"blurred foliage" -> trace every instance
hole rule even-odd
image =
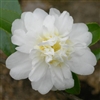
[[[0,42],[1,40],[0,45],[0,49],[8,56],[14,52],[15,51],[15,47],[11,42],[11,27],[12,23],[15,19],[20,18],[21,12],[20,6],[18,2],[18,0],[13,0],[15,1],[9,0],[4,0],[0,1]]]
[[[7,55],[8,55],[12,54],[15,50],[15,44],[14,46],[11,42],[11,34],[8,33],[8,32],[1,29],[0,30],[0,36],[1,34],[0,39],[1,42],[0,43],[0,48],[2,48],[2,51]]]
[[[96,43],[100,40],[100,26],[96,23],[90,23],[86,25],[88,26],[90,33],[91,31],[93,37],[92,40],[92,44],[91,42],[90,46],[95,44]]]
[[[95,55],[98,61],[99,59],[100,61],[100,48],[97,49],[92,51]]]

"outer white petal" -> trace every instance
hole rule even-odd
[[[38,60],[36,61],[37,58],[33,59],[33,68],[32,68],[32,71],[30,72],[30,74],[29,74],[29,79],[30,79],[30,81],[34,81],[35,82],[39,80],[42,78],[42,76],[44,76],[44,74],[46,73],[48,66],[45,62],[44,60]],[[35,61],[37,62],[35,63]],[[39,58],[38,58],[39,59]]]
[[[34,31],[35,28],[33,27],[35,26],[34,23],[33,18],[34,20],[33,13],[31,12],[27,12],[24,17],[24,21],[26,29],[29,31],[32,30],[30,31]]]
[[[52,89],[53,91],[56,91],[58,89],[58,90],[65,90],[66,89],[72,88],[74,86],[74,80],[71,78],[70,79],[64,79],[64,83],[60,82],[58,80],[56,84],[53,84],[56,85],[56,87],[54,85]],[[62,85],[62,84],[64,84]],[[57,87],[57,88],[56,88]]]
[[[64,81],[60,81],[59,78],[55,77],[54,80],[53,85],[54,83],[55,88],[58,90],[65,90],[65,86]],[[62,86],[62,84],[63,84],[63,85]]]
[[[48,30],[50,33],[53,33],[55,28],[54,26],[55,18],[56,17],[52,16],[48,15],[45,19],[43,23],[43,27],[44,25]]]
[[[95,66],[97,62],[95,55],[93,54],[89,48],[85,48],[87,49],[83,49],[81,52],[82,58],[83,61],[93,66]],[[79,51],[76,52],[79,53]]]
[[[63,75],[62,71],[60,66],[53,66],[51,65],[52,68],[51,68],[53,72],[54,76],[55,77],[61,81],[63,81],[64,78]]]
[[[54,85],[56,91],[56,89],[61,90],[63,90],[71,88],[74,86],[74,80],[72,78],[68,79],[63,79],[65,80],[61,81],[59,79],[58,80],[56,76],[55,78]]]
[[[39,87],[42,81],[42,79],[41,81],[42,77],[39,81],[35,82],[31,82],[32,87],[34,90],[38,90]]]
[[[16,19],[12,24],[12,28],[11,29],[13,35],[14,33],[14,31],[18,29],[20,29],[26,31],[26,28],[25,28],[23,20],[19,19]]]
[[[11,38],[13,44],[18,45],[23,45],[21,44],[25,43],[25,35],[26,35],[24,31],[20,29],[17,30],[16,31],[15,29],[14,34]]]
[[[75,44],[75,42],[86,43],[88,45],[91,43],[92,39],[92,35],[89,31],[88,33],[88,26],[87,28],[86,24],[82,23],[76,23],[78,24],[73,24],[73,27],[71,33],[69,34],[70,36],[71,42],[72,40]]]
[[[78,74],[83,75],[88,75],[93,73],[94,69],[94,65],[96,64],[96,60],[95,56],[91,53],[92,52],[88,50],[90,49],[85,49],[81,50],[81,54],[80,51],[76,51],[78,52],[72,54],[71,57],[71,58],[68,64],[70,67],[71,71],[72,71]]]
[[[49,14],[50,15],[56,16],[55,17],[55,18],[59,18],[57,17],[60,16],[60,11],[55,8],[51,8]]]
[[[17,51],[17,52],[14,53],[7,58],[6,63],[6,67],[10,69],[19,65],[26,62],[29,58],[28,54],[22,53]]]
[[[41,94],[45,94],[49,92],[53,86],[51,78],[51,74],[49,68],[46,73],[40,80],[36,82],[32,82],[32,88],[39,91]]]
[[[32,67],[32,63],[31,65],[32,62],[28,55],[23,53],[17,52],[13,53],[12,55],[7,58],[6,63],[7,68],[12,69],[10,71],[10,75],[15,79],[17,80],[27,78],[30,71]]]
[[[48,69],[46,74],[43,79],[38,91],[42,94],[45,94],[49,92],[53,86],[53,83],[52,83],[50,70]]]
[[[44,19],[48,14],[43,10],[39,8],[38,8],[34,10],[33,15],[36,19],[37,18],[44,20]]]
[[[25,16],[27,13],[28,12],[23,12],[21,15],[21,19],[24,21]]]
[[[31,60],[26,60],[28,61],[15,65],[17,67],[12,68],[10,71],[10,73],[11,77],[17,80],[23,79],[27,78],[32,68]],[[24,59],[25,59],[25,58],[24,57]]]
[[[62,66],[56,66],[56,67],[55,66],[52,66],[51,71],[52,72],[52,80],[55,88],[59,90],[64,90],[68,88],[70,88],[73,87],[74,84],[74,81],[73,81],[71,73],[67,67],[65,68],[65,66],[63,65]],[[66,74],[65,74],[66,71]],[[66,70],[64,71],[64,70]],[[67,83],[67,82],[69,82]],[[68,84],[68,83],[70,83]],[[68,73],[67,73],[68,72]],[[63,85],[62,84],[63,84]]]
[[[25,26],[27,30],[27,31],[40,32],[41,32],[42,28],[43,19],[39,18],[34,15],[34,13],[28,12],[25,14],[24,20]],[[38,15],[37,14],[37,16],[38,16]]]
[[[69,66],[66,64],[68,63],[64,64],[61,68],[63,73],[64,78],[67,79],[68,79],[72,78],[72,76]]]
[[[26,33],[22,30],[17,30],[13,33],[15,33],[11,38],[11,39],[14,45],[15,44],[20,46],[15,48],[17,49],[15,50],[17,50],[24,53],[30,53],[31,51],[34,47],[35,44],[36,46],[37,40],[35,39],[39,38],[35,35],[37,34],[31,31],[29,31]]]
[[[60,33],[61,35],[62,33],[62,35],[66,33],[66,35],[69,34],[70,30],[71,31],[73,23],[73,19],[69,14],[69,13],[65,11],[59,16],[58,21],[57,20],[55,24],[58,29]]]
[[[56,66],[51,66],[51,70],[52,80],[53,83],[55,88],[59,90],[64,90],[65,88],[64,79],[62,71],[60,67],[61,66],[58,66],[54,67]],[[63,84],[63,85],[62,86],[62,84]]]
[[[80,50],[80,52],[82,48],[83,49],[87,47],[86,43],[76,42],[75,40],[72,50],[73,48],[74,52],[76,52]]]
[[[23,53],[28,53],[29,54],[33,49],[35,47],[30,44],[28,45],[29,44],[24,44],[18,47],[16,47],[16,50]]]
[[[74,81],[71,77],[70,79],[66,79],[64,80],[65,82],[65,89],[68,89],[73,87],[74,85]]]

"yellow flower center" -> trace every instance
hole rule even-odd
[[[55,52],[59,50],[60,50],[61,46],[59,42],[57,42],[51,47],[53,48]]]

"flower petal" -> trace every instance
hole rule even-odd
[[[29,44],[24,44],[18,47],[16,47],[16,50],[23,53],[30,53],[34,47],[35,46],[30,45],[32,44],[27,45]]]
[[[30,71],[32,67],[31,60],[28,55],[23,53],[17,52],[13,53],[10,57],[7,58],[6,63],[6,67],[10,69],[11,69],[10,71],[10,75],[13,76],[11,77],[17,80],[23,79],[27,78]]]
[[[57,20],[55,24],[58,29],[60,34],[62,35],[66,33],[66,35],[69,34],[70,30],[71,31],[73,23],[73,19],[69,14],[67,11],[65,11],[59,16],[58,21]]]
[[[64,80],[65,82],[65,89],[68,89],[73,87],[74,85],[74,81],[71,77],[70,79],[66,79]]]
[[[27,30],[27,31],[31,31],[29,30],[34,31],[35,28],[33,27],[35,27],[33,19],[34,19],[33,16],[32,12],[27,12],[24,17],[24,20],[25,26]]]
[[[27,78],[32,68],[31,60],[26,60],[28,61],[15,65],[17,67],[13,67],[10,71],[10,73],[11,77],[17,80],[23,79]]]
[[[55,17],[55,18],[59,18],[57,17],[60,16],[60,11],[55,8],[51,8],[49,14],[50,15],[56,16]]]
[[[74,82],[72,78],[72,76],[70,71],[68,71],[68,68],[66,68],[67,70],[66,71],[64,71],[65,68],[64,68],[65,66],[63,65],[61,66],[61,69],[60,66],[57,66],[57,68],[54,69],[54,66],[51,68],[51,72],[52,72],[52,81],[53,81],[54,86],[56,89],[58,89],[58,90],[64,90],[68,88],[70,88],[74,86]],[[65,72],[66,72],[66,75]],[[67,72],[69,72],[67,73]],[[69,75],[68,75],[69,74]],[[62,85],[63,84],[63,85]]]
[[[44,74],[44,78],[43,76],[39,81],[36,82],[32,82],[32,88],[39,91],[41,94],[45,94],[49,92],[53,86],[51,78],[51,74],[49,69],[48,69],[45,75]]]
[[[48,15],[45,19],[43,23],[43,27],[44,25],[48,30],[50,33],[53,33],[55,28],[54,26],[55,18],[56,17],[52,16]]]
[[[34,81],[35,82],[39,80],[41,77],[42,79],[42,76],[46,73],[48,66],[45,62],[44,60],[37,60],[38,61],[36,63],[34,61],[35,60],[36,62],[36,59],[34,59],[33,58],[33,63],[34,63],[33,65],[32,71],[30,72],[29,77],[30,81]]]
[[[23,12],[21,15],[21,19],[24,21],[25,16],[27,13],[28,12]]]
[[[16,19],[12,24],[12,28],[11,29],[13,35],[14,33],[14,31],[18,29],[20,29],[26,31],[26,29],[22,20],[20,19]]]
[[[36,8],[33,13],[33,16],[40,19],[44,20],[44,19],[48,14],[43,10],[39,8]]]
[[[58,66],[53,66],[51,65],[53,73],[54,73],[54,77],[58,77],[56,78],[59,79],[61,81],[63,81],[63,77],[64,79],[63,74],[61,68],[58,64]]]
[[[42,94],[45,94],[49,92],[53,86],[53,83],[52,83],[50,70],[48,69],[46,74],[43,79],[38,91]]]
[[[82,23],[76,23],[78,24],[74,24],[72,30],[70,34],[70,38],[72,42],[73,40],[73,43],[77,42],[82,43],[86,43],[88,47],[88,45],[92,42],[92,35],[89,31],[88,33],[88,26],[87,28],[86,24]]]
[[[29,60],[28,54],[22,53],[17,51],[17,52],[14,53],[7,58],[6,63],[6,67],[10,69],[19,65],[27,61],[28,58]]]
[[[14,34],[11,38],[13,44],[18,45],[23,45],[21,44],[25,43],[25,32],[23,30],[19,29],[17,30],[16,31],[15,29]]]
[[[65,90],[65,86],[64,81],[60,81],[59,78],[55,77],[53,81],[55,81],[53,83],[56,89],[59,90]],[[62,86],[62,84],[63,84],[63,85]]]
[[[34,14],[35,13],[27,12],[25,15],[24,20],[25,26],[27,30],[27,31],[40,32],[41,32],[42,28],[43,19],[42,19],[38,17],[35,16],[39,16]]]
[[[31,48],[33,48],[35,44],[36,46],[37,43],[38,35],[39,34],[32,31],[28,31],[26,34],[25,39],[25,43],[23,44],[28,45],[30,45]],[[24,38],[24,37],[23,36],[23,38]]]
[[[50,70],[51,68],[52,81],[53,83],[55,88],[59,90],[64,90],[65,88],[64,79],[62,71],[60,67],[61,66],[58,66],[54,67],[56,66],[51,66]],[[62,86],[62,84],[63,84],[63,85]]]
[[[89,48],[85,48],[87,49],[84,49],[81,51],[82,59],[83,61],[93,66],[95,66],[97,62],[95,55],[93,54]],[[78,51],[77,51],[78,55],[80,52]]]
[[[63,74],[63,75],[65,79],[69,79],[72,78],[72,75],[69,67],[65,61],[65,64],[61,67]],[[64,62],[63,61],[63,63],[64,63]]]
[[[68,64],[71,70],[72,71],[78,74],[83,75],[88,75],[93,73],[94,69],[94,67],[93,67],[96,63],[96,59],[94,55],[88,50],[90,49],[84,49],[80,51],[78,51],[76,52],[71,55],[71,58]],[[80,54],[81,51],[81,56]]]

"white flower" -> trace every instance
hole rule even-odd
[[[83,23],[78,23],[74,24],[73,22],[73,18],[71,17],[67,11],[60,13],[57,9],[51,8],[49,14],[48,14],[44,11],[43,10],[38,8],[33,12],[26,12],[22,13],[21,18],[22,19],[17,19],[13,22],[12,27],[12,33],[13,35],[11,39],[13,44],[17,45],[16,49],[17,51],[10,56],[6,61],[6,64],[7,68],[11,69],[10,74],[14,79],[18,80],[28,78],[31,82],[33,90],[34,89],[38,91],[42,94],[46,94],[47,93],[51,90],[63,90],[74,87],[74,81],[72,77],[72,72],[82,75],[87,75],[93,73],[94,69],[94,65],[96,65],[96,59],[95,57],[88,47],[92,40],[92,36],[90,32],[88,32],[88,27]]]

